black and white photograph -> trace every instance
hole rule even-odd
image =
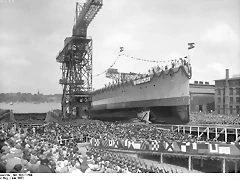
[[[138,178],[198,179],[207,178],[237,178],[240,170],[240,0],[0,0],[0,180],[50,179],[105,178],[127,179]],[[114,176],[103,175],[99,176],[87,175],[89,173],[110,173]],[[137,173],[154,173],[145,177]],[[227,177],[216,173],[228,173]]]

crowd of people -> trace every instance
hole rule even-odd
[[[115,140],[120,139],[126,139],[134,141],[159,140],[176,141],[176,140],[192,142],[201,141],[197,136],[175,132],[152,125],[127,123],[116,123],[95,121],[97,122],[84,123],[78,126],[74,126],[69,124],[62,125],[55,122],[49,123],[37,128],[22,129],[11,128],[3,128],[0,133],[0,173],[22,173],[26,172],[35,173],[131,173],[158,172],[163,173],[168,171],[154,167],[148,167],[126,157],[117,155],[118,154],[91,147],[86,153],[81,151],[78,145],[78,143],[90,138]],[[235,117],[211,114],[199,113],[191,113],[191,122],[200,122],[204,124],[218,124],[239,125],[240,120],[239,116]],[[67,138],[69,141],[62,142]]]
[[[64,126],[64,128],[70,128],[72,132],[75,132],[79,134],[80,131],[83,136],[87,136],[91,138],[101,139],[105,140],[109,139],[113,140],[122,139],[127,139],[132,141],[136,141],[159,140],[163,140],[173,141],[177,140],[182,141],[189,141],[193,142],[199,140],[196,136],[193,136],[189,134],[184,133],[186,134],[171,131],[166,129],[164,129],[154,126],[150,126],[143,124],[139,124],[125,123],[127,124],[114,123],[106,122],[102,123],[96,122],[98,123],[90,123],[75,127],[71,126]],[[68,132],[68,129],[64,131]],[[63,137],[62,139],[66,138],[67,137]]]
[[[161,66],[161,67],[158,65],[154,67],[153,67],[147,72],[150,74],[154,73],[158,73],[162,71],[167,70],[171,68],[175,68],[181,66],[187,66],[191,65],[186,61],[188,60],[184,59],[180,58],[179,60],[175,59],[176,60],[173,60],[164,66]]]
[[[148,173],[152,172],[167,173],[168,171],[154,167],[155,166],[147,167],[146,165],[137,163],[133,160],[126,157],[117,155],[117,154],[94,148],[91,148],[86,152],[81,151],[76,141],[70,141],[64,144],[60,144],[60,139],[75,137],[72,139],[78,139],[77,137],[87,135],[94,137],[112,138],[123,137],[120,132],[126,131],[124,128],[118,125],[114,125],[109,123],[93,123],[76,127],[69,125],[64,126],[54,123],[53,123],[34,129],[16,130],[16,128],[6,129],[2,129],[0,136],[0,148],[1,152],[0,159],[0,173],[132,173]],[[131,135],[135,136],[136,130],[133,130],[133,125],[123,126],[130,131],[127,137]],[[115,137],[113,132],[115,129],[118,133]],[[110,130],[108,134],[106,128]],[[145,131],[150,130],[146,128]],[[91,130],[98,129],[95,131]]]
[[[158,126],[142,124],[126,123],[125,124],[121,123],[116,123],[104,122],[98,121],[97,123],[93,123],[83,124],[77,127],[69,126],[71,132],[75,132],[77,135],[80,131],[83,136],[88,136],[91,138],[102,139],[104,140],[109,139],[113,140],[122,139],[127,139],[133,141],[161,140],[166,141],[164,140],[171,141],[183,141],[187,142],[206,141],[210,142],[213,141],[225,141],[225,138],[223,136],[219,136],[218,139],[214,139],[215,136],[211,136],[208,140],[205,132],[202,137],[197,137],[197,133],[187,134],[191,132],[184,131],[185,133],[169,131],[170,130],[163,129]],[[234,126],[239,125],[240,120],[239,116],[235,117],[232,116],[216,115],[212,113],[210,114],[203,113],[191,113],[190,118],[191,122],[195,124],[218,124]],[[66,136],[69,130],[64,130],[62,131],[67,132],[63,135]],[[232,140],[229,139],[229,141],[234,141],[235,135],[234,135]],[[68,126],[62,126],[65,128]],[[62,139],[67,138],[63,137]]]
[[[230,116],[223,115],[212,113],[196,112],[194,112],[190,114],[190,121],[197,124],[210,124],[227,125],[234,126],[238,125],[239,127],[240,123],[240,117],[239,115],[235,116],[230,115]]]

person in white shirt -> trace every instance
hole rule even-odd
[[[71,173],[82,173],[82,171],[80,169],[80,163],[77,162],[73,168]]]
[[[88,167],[90,168],[86,169],[85,173],[91,173],[92,171],[93,168],[94,170],[94,165],[92,164],[88,164]]]

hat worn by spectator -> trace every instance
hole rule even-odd
[[[14,167],[14,166],[18,164],[22,165],[22,160],[21,159],[17,157],[12,157],[14,158],[9,158],[7,161],[6,168],[6,172],[9,173]]]
[[[13,169],[15,171],[17,172],[15,173],[20,173],[22,169],[23,168],[21,164],[16,164]]]
[[[0,149],[2,150],[2,154],[6,154],[10,152],[10,148],[6,146],[4,146]]]
[[[48,165],[49,164],[49,160],[47,158],[43,158],[41,159],[40,160],[42,165]]]

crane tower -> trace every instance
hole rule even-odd
[[[72,120],[76,118],[89,118],[90,116],[91,104],[92,100],[91,96],[92,86],[92,38],[87,35],[87,29],[89,25],[103,5],[103,0],[88,0],[84,4],[76,3],[76,8],[75,13],[74,24],[71,37],[67,37],[64,42],[64,47],[59,53],[56,58],[56,61],[61,64],[62,77],[59,81],[63,88],[63,91],[61,103],[62,108],[63,118],[66,119]]]

